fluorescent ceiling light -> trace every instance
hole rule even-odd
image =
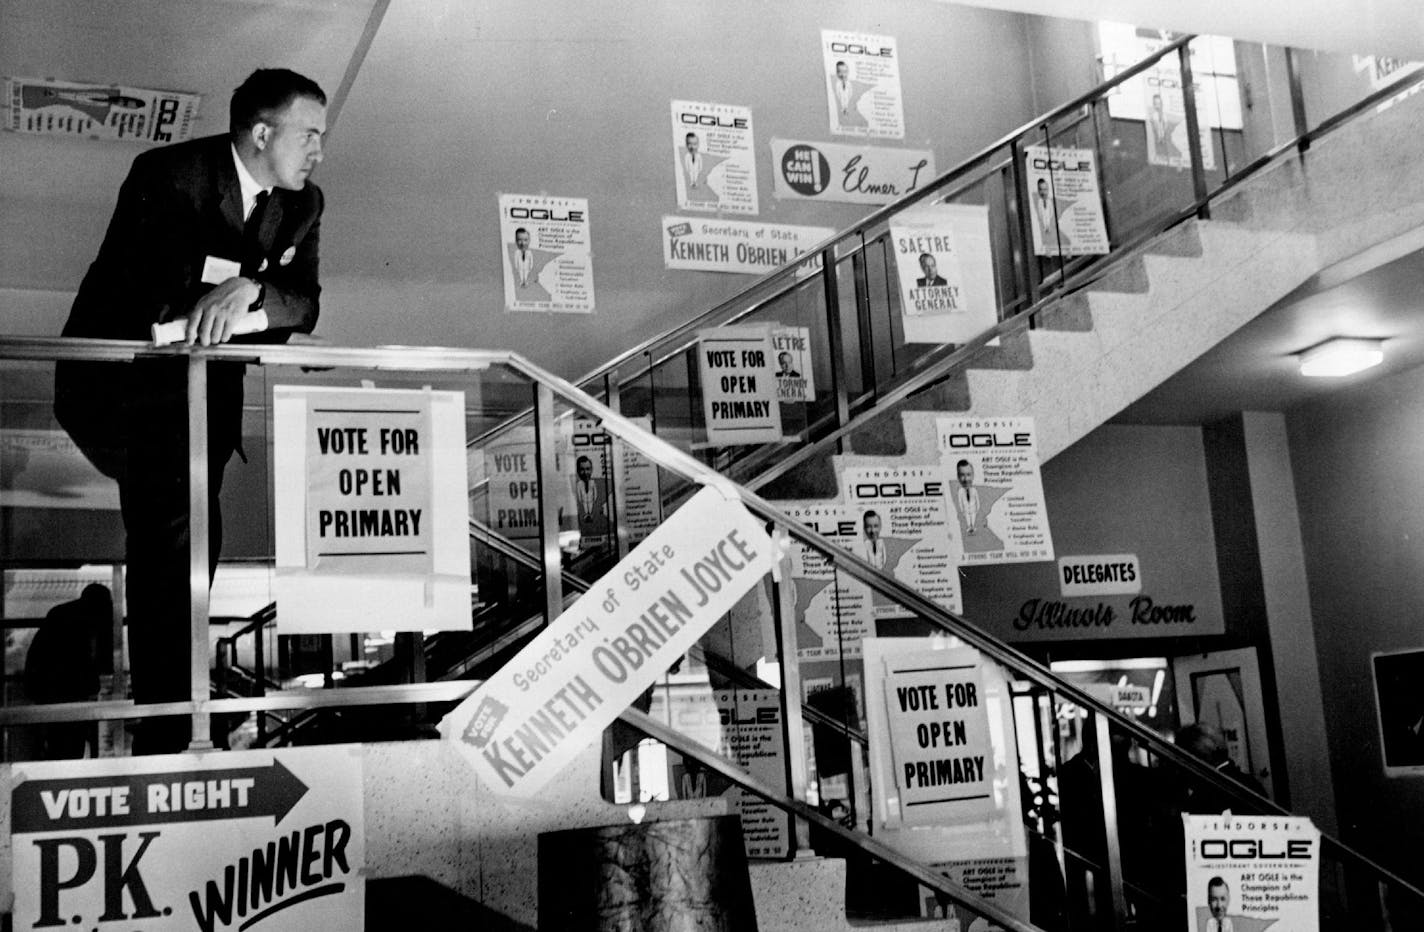
[[[1300,371],[1303,376],[1314,377],[1338,377],[1350,375],[1378,365],[1383,359],[1383,341],[1375,339],[1361,339],[1333,338],[1300,354]]]

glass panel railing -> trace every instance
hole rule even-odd
[[[1139,721],[988,636],[753,493],[730,485],[698,461],[561,382],[506,354],[433,351],[233,347],[160,354],[168,365],[239,360],[262,367],[270,395],[250,396],[251,405],[278,406],[287,387],[354,389],[368,399],[385,387],[450,392],[473,408],[507,390],[534,392],[541,417],[532,470],[540,531],[537,565],[554,573],[543,584],[545,614],[557,614],[565,605],[558,495],[545,495],[569,481],[547,444],[562,422],[590,421],[657,467],[660,486],[710,487],[772,530],[778,565],[712,618],[689,650],[650,671],[622,722],[604,734],[603,794],[611,801],[633,805],[750,790],[727,805],[742,813],[757,856],[787,856],[801,849],[843,854],[849,861],[847,909],[861,918],[911,916],[953,910],[963,924],[982,916],[1009,928],[1053,927],[1064,917],[1096,923],[1111,916],[1149,928],[1185,906],[1181,812],[1277,816],[1279,807],[1220,776],[1212,760],[1189,757]],[[408,665],[386,685],[358,686],[335,674],[381,640],[368,623],[328,617],[324,633],[282,636],[284,601],[278,597],[275,638],[264,616],[232,622],[262,637],[245,647],[236,629],[214,652],[262,684],[262,694],[147,707],[122,701],[4,709],[0,718],[12,733],[36,724],[144,718],[156,711],[193,717],[200,747],[208,717],[286,711],[248,724],[268,740],[309,742],[422,736],[471,683],[423,683],[427,656],[396,612],[389,656]],[[1369,915],[1383,886],[1396,912],[1414,907],[1419,893],[1328,837],[1322,853],[1322,916]],[[669,589],[666,599],[616,615],[627,629],[603,660],[621,677],[647,663],[658,643],[691,615]],[[31,360],[85,353],[93,344],[52,340],[0,343],[0,357]],[[255,541],[271,532],[274,557],[291,516],[235,508],[227,516]],[[191,641],[205,649],[215,632],[199,589]],[[289,455],[292,445],[274,415],[268,429],[274,454]],[[694,589],[711,595],[723,578],[709,565]],[[620,574],[656,574],[656,562],[622,565]],[[286,474],[274,455],[274,510]],[[118,360],[143,349],[122,343],[105,350]],[[651,531],[676,513],[671,503],[644,527]],[[401,480],[388,473],[380,479],[390,493]],[[215,666],[200,653],[196,670]],[[194,695],[209,691],[204,675]]]

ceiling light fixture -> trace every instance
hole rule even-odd
[[[1333,338],[1299,354],[1301,375],[1309,377],[1338,377],[1350,375],[1378,365],[1383,359],[1383,341],[1378,339]]]

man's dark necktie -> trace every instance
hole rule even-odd
[[[245,221],[243,233],[243,245],[244,265],[251,267],[254,272],[262,257],[260,232],[271,192],[263,190],[256,195],[253,208]]]

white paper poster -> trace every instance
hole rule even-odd
[[[533,427],[515,427],[484,447],[485,473],[487,477],[488,523],[496,532],[512,540],[527,540],[540,538],[540,508],[537,463],[537,448]]]
[[[1238,71],[1233,40],[1228,37],[1200,35],[1188,45],[1199,115],[1203,129],[1218,128],[1238,130],[1243,126]],[[1100,22],[1098,26],[1104,77],[1107,82],[1179,37],[1170,31],[1111,22]],[[1181,66],[1179,54],[1168,54],[1153,68],[1118,85],[1108,99],[1110,116],[1117,119],[1145,120],[1154,94],[1161,91],[1180,93]]]
[[[1029,918],[1029,864],[1020,797],[1020,778],[1009,682],[1001,668],[975,650],[959,646],[955,638],[876,638],[863,641],[868,739],[875,833],[885,844],[929,866],[1025,921]],[[964,928],[991,928],[963,909],[952,912]]]
[[[848,574],[837,571],[833,563],[822,553],[793,539],[791,543],[791,580],[797,636],[798,659],[804,661],[860,656],[860,640],[875,633],[870,589]],[[841,504],[783,501],[776,503],[789,517],[827,537],[846,550],[854,552],[861,535],[861,525],[857,511]]]
[[[830,132],[835,135],[903,139],[905,135],[904,115],[897,46],[894,37],[834,30],[821,30],[821,41],[826,82]]]
[[[671,104],[673,160],[678,210],[703,211],[754,215],[758,213],[758,196],[751,109],[747,107],[713,103],[673,100]]]
[[[15,929],[142,929],[146,932],[236,931],[250,927],[266,932],[363,928],[365,899],[364,805],[360,746],[326,746],[272,751],[246,751],[16,764],[11,795],[13,921]]]
[[[540,195],[500,194],[499,199],[502,270],[506,311],[591,313],[594,309],[594,293],[588,201],[584,198],[554,197]]]
[[[614,437],[614,471],[619,532],[625,549],[643,541],[662,521],[662,503],[658,467],[635,447]],[[633,423],[649,433],[654,432],[650,417],[642,416],[628,419]]]
[[[275,590],[282,633],[343,633],[406,627],[402,630],[468,630],[471,624],[464,394],[447,391],[324,388],[280,385],[274,387],[274,516],[276,544]]]
[[[809,328],[774,326],[772,332],[772,347],[776,357],[776,373],[778,400],[783,403],[800,403],[814,400],[815,392]]]
[[[785,752],[779,692],[769,689],[713,690],[709,687],[680,685],[654,689],[649,715],[743,767],[752,777],[771,785],[781,785],[785,779]],[[789,817],[771,805],[719,775],[699,767],[693,774],[680,765],[674,765],[670,781],[673,798],[688,799],[728,796],[741,820],[747,857],[775,858],[785,856],[789,850]]]
[[[952,613],[962,613],[958,566],[961,549],[959,529],[950,512],[943,468],[924,466],[848,468],[843,471],[844,498],[853,513],[858,515],[860,531],[854,549],[859,557]],[[875,617],[907,615],[903,608],[881,593],[871,590],[872,612]]]
[[[894,778],[902,822],[907,825],[954,823],[985,818],[993,810],[992,767],[988,720],[977,651],[965,650],[936,652],[930,657],[900,657],[884,663],[883,694]]]
[[[941,461],[953,483],[949,494],[960,528],[963,547],[962,564],[1048,561],[1054,559],[1032,418],[941,417],[936,420]]]
[[[894,216],[889,226],[898,276],[904,338],[907,343],[964,343],[997,324],[998,313],[986,206],[937,204],[913,209]]]
[[[784,265],[835,234],[834,228],[702,218],[664,216],[661,227],[665,268],[672,269],[751,274],[764,274]]]
[[[775,363],[769,325],[712,328],[700,331],[697,349],[705,428],[709,445],[759,444],[780,441],[782,432]]]
[[[1320,834],[1308,817],[1288,816],[1183,815],[1186,845],[1186,932],[1264,932],[1268,929],[1292,932],[1319,932],[1319,872]]]
[[[1104,218],[1094,151],[1090,149],[1032,146],[1025,149],[1026,175],[1028,180],[1031,229],[1035,256],[1069,256],[1107,254],[1110,249]]]
[[[742,505],[709,486],[695,495],[476,691],[442,719],[441,730],[494,793],[529,799],[602,733],[604,728],[665,672],[774,565],[773,547],[761,524]]]
[[[562,497],[568,510],[561,516],[561,526],[566,524],[579,532],[581,549],[606,545],[612,540],[612,493],[613,465],[610,455],[611,439],[592,418],[570,417],[559,421],[561,433],[559,467],[569,491]]]
[[[801,199],[878,205],[887,204],[929,182],[935,177],[934,156],[931,150],[888,148],[866,145],[772,138],[773,194],[781,199]]]
[[[46,135],[75,136],[112,140],[124,140],[163,144],[183,141],[190,138],[201,98],[199,94],[148,89],[110,84],[94,84],[58,81],[46,78],[11,77],[6,79],[5,128],[17,132]]]

